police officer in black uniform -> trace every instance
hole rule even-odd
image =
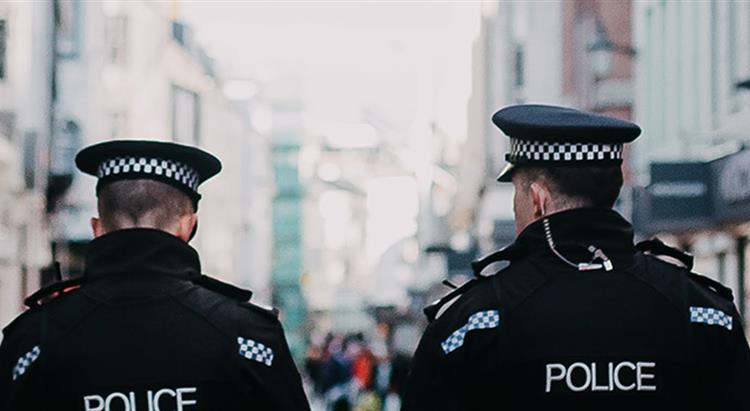
[[[30,308],[6,328],[0,352],[0,410],[78,411],[309,410],[299,375],[291,357],[277,313],[250,303],[251,292],[202,275],[199,256],[187,243],[195,232],[199,185],[219,172],[222,164],[213,155],[193,147],[154,141],[113,141],[90,146],[79,153],[75,161],[79,169],[98,178],[97,188],[99,217],[91,219],[95,238],[88,247],[83,278],[53,285],[34,294],[26,301]]]
[[[477,277],[426,309],[430,323],[417,349],[403,406],[405,411],[538,409],[561,410],[636,410],[653,409],[750,410],[750,352],[743,330],[743,322],[733,304],[731,292],[720,284],[691,272],[692,258],[655,240],[634,244],[632,225],[612,209],[622,184],[621,164],[624,144],[632,141],[641,133],[637,125],[607,117],[554,106],[524,105],[504,108],[493,115],[493,121],[510,139],[509,165],[498,179],[513,182],[517,238],[512,245],[473,264]],[[491,263],[504,260],[511,264],[493,275],[481,274]]]

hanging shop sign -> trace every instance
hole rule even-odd
[[[653,233],[666,231],[675,232],[688,231],[710,226],[713,214],[712,168],[710,163],[696,162],[683,162],[679,163],[652,163],[651,168],[651,184],[635,196],[635,209],[638,216],[634,216],[640,232]]]
[[[669,232],[676,233],[721,227],[723,225],[750,221],[750,149],[743,150],[709,162],[655,163],[651,165],[651,184],[644,188],[633,187],[633,219],[637,230],[642,234],[648,235],[661,232]]]
[[[716,192],[714,206],[716,211],[715,216],[717,222],[726,222],[750,220],[750,150],[744,150],[713,162],[713,166],[716,183]]]

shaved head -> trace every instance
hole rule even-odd
[[[158,181],[146,179],[127,179],[113,182],[101,187],[98,196],[98,210],[103,229],[107,232],[121,229],[139,227],[162,229],[168,231],[178,224],[181,218],[191,215],[195,212],[192,201],[186,194],[174,187]]]

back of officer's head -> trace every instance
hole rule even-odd
[[[98,194],[98,206],[99,218],[91,220],[95,236],[118,230],[132,228],[146,228],[157,229],[168,232],[185,240],[189,238],[195,223],[195,212],[192,201],[188,196],[178,189],[170,185],[152,179],[125,179],[110,183],[102,187]]]
[[[614,206],[623,184],[623,177],[620,165],[607,167],[521,167],[517,172],[521,176],[524,188],[528,190],[532,182],[541,182],[553,195],[552,201],[556,203],[557,208],[570,208],[589,207],[610,208]]]
[[[575,208],[591,207],[602,208],[612,208],[618,197],[623,184],[623,175],[619,165],[605,167],[599,166],[577,167],[564,166],[534,167],[519,167],[514,171],[512,179],[515,189],[514,208],[516,215],[516,226],[518,232],[522,231],[528,224],[544,216],[557,212]]]

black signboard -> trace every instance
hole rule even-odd
[[[744,150],[716,161],[712,164],[715,184],[714,208],[716,221],[720,223],[750,220],[750,150]]]
[[[696,162],[683,162],[679,163],[651,163],[651,184],[635,195],[635,203],[637,228],[641,233],[674,232],[685,232],[708,227],[712,224],[713,210],[712,168],[710,163]]]

